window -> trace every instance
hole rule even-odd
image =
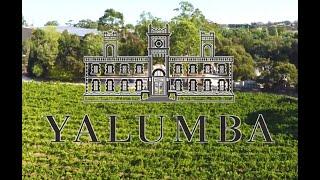
[[[191,64],[190,67],[190,73],[196,73],[196,65],[195,64]]]
[[[182,84],[181,80],[176,80],[175,83],[175,88],[177,91],[181,91],[182,89]]]
[[[91,71],[94,75],[95,74],[99,73],[100,68],[99,65],[100,64],[92,64],[92,68]]]
[[[127,64],[123,64],[122,66],[121,64],[121,68],[120,72],[123,74],[128,74],[129,73],[129,69]]]
[[[107,53],[106,56],[109,57],[113,57],[114,56],[113,53],[113,46],[112,45],[108,45],[106,48]]]
[[[100,81],[96,79],[92,81],[92,91],[100,91]]]
[[[206,64],[204,67],[204,72],[208,74],[211,73],[211,65],[210,64]]]
[[[210,91],[211,89],[211,81],[208,79],[204,81],[204,90],[206,91]]]
[[[113,91],[114,89],[113,80],[109,80],[111,79],[107,80],[106,86],[106,90],[109,91]]]
[[[225,72],[225,65],[224,64],[220,64],[219,67],[218,72],[219,70],[219,74],[224,74]]]
[[[219,88],[218,86],[219,90],[220,91],[225,91],[225,81],[223,80],[219,80]]]
[[[124,91],[128,91],[128,81],[126,80],[122,80],[121,83],[121,90]]]
[[[176,64],[175,67],[175,73],[177,74],[181,74],[182,72],[182,65],[180,64]]]
[[[189,89],[191,91],[196,91],[197,89],[196,85],[197,86],[196,84],[196,80],[190,80]]]
[[[107,74],[111,74],[114,73],[114,68],[112,64],[107,64],[106,67],[106,72]]]
[[[163,71],[159,69],[157,70],[155,70],[153,76],[158,77],[163,77],[164,75]]]
[[[208,44],[207,44],[203,46],[204,56],[205,57],[211,57],[212,55],[212,45]]]
[[[142,64],[137,64],[136,67],[136,73],[139,74],[143,73],[143,71]]]
[[[142,89],[142,80],[136,80],[136,91],[141,91]]]

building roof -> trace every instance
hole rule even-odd
[[[78,36],[82,37],[89,33],[98,34],[99,31],[95,29],[89,29],[76,27],[68,26],[58,26],[57,29],[58,32],[62,32],[67,29],[68,33],[77,35]]]
[[[32,34],[32,28],[24,27],[22,27],[22,41],[23,41],[30,38]]]
[[[100,32],[96,29],[89,29],[76,27],[70,26],[58,26],[57,25],[56,30],[61,33],[65,30],[69,31],[68,32],[68,33],[77,35],[78,36],[82,37],[90,33],[97,34]],[[42,27],[40,28],[44,28],[46,27]]]
[[[68,33],[77,35],[78,36],[82,37],[90,33],[97,34],[101,33],[96,29],[89,29],[76,27],[68,26],[57,26],[56,28],[57,32],[61,33],[65,30],[69,31],[68,32]],[[22,27],[22,41],[23,41],[30,38],[32,35],[32,30],[37,28],[35,27]],[[44,29],[46,26],[42,27],[38,27],[41,29]]]

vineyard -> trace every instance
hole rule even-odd
[[[152,179],[266,179],[297,179],[298,173],[298,109],[297,100],[286,96],[263,93],[235,93],[237,102],[228,104],[218,103],[204,104],[196,103],[83,103],[83,96],[84,86],[49,82],[23,82],[22,89],[23,102],[22,113],[22,139],[23,143],[22,174],[24,179],[116,179],[120,178],[129,179],[145,178]],[[199,115],[207,115],[206,124],[206,134],[208,143],[202,144],[195,141],[187,142],[185,137],[181,134],[182,143],[174,143],[176,128],[175,115],[183,115],[190,128],[194,125]],[[241,124],[242,140],[232,144],[221,144],[217,142],[220,134],[219,116],[226,114],[235,115],[241,118]],[[263,114],[274,143],[263,143],[263,137],[258,134],[254,143],[247,143],[258,114]],[[146,134],[148,139],[153,140],[157,139],[159,135],[160,124],[158,115],[164,115],[164,137],[161,142],[153,144],[144,144],[139,139],[138,115],[151,115],[146,122]],[[80,138],[82,142],[74,142],[82,122],[83,118],[87,113],[100,143],[90,143],[90,136],[83,134]],[[131,143],[108,143],[110,130],[108,116],[117,114],[117,139],[126,139],[129,133],[132,137]],[[55,139],[55,134],[46,118],[49,115],[53,115],[59,128],[67,115],[71,116],[61,133],[62,143],[51,142]],[[198,139],[198,130],[193,138]]]

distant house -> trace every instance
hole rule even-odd
[[[228,27],[231,28],[248,28],[251,26],[248,24],[228,24]]]
[[[76,27],[70,26],[58,26],[57,25],[56,30],[61,33],[66,30],[68,31],[68,33],[76,35],[80,37],[84,37],[87,34],[93,33],[94,34],[99,34],[99,31],[96,29],[89,29]],[[46,27],[41,27],[42,29]]]
[[[22,42],[26,40],[31,38],[32,34],[32,32],[33,28],[31,27],[22,27]],[[28,63],[27,59],[26,54],[22,54],[22,74],[27,74],[27,69]]]
[[[234,89],[237,90],[251,90],[260,89],[263,87],[256,82],[257,81],[250,80],[246,80],[244,81],[238,81],[234,82]]]
[[[256,76],[260,76],[261,74],[261,68],[255,68],[254,72]]]
[[[22,41],[23,41],[30,38],[32,34],[32,29],[34,28],[28,27],[22,27]]]
[[[230,29],[228,26],[228,24],[219,24],[221,28],[226,29]]]

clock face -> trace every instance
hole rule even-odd
[[[158,48],[162,47],[163,45],[163,41],[159,39],[155,41],[154,45]]]

